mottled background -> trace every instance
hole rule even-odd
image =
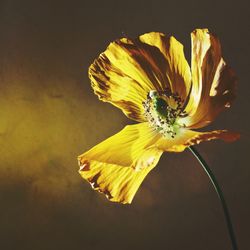
[[[174,34],[186,47],[186,56],[190,57],[190,32],[197,27],[207,27],[218,34],[221,40],[225,59],[235,70],[239,78],[238,98],[230,110],[222,114],[210,128],[226,128],[239,131],[243,134],[242,139],[232,144],[226,144],[220,141],[205,143],[197,147],[209,164],[216,175],[224,192],[232,217],[240,249],[250,249],[249,242],[250,176],[249,163],[249,46],[250,42],[249,21],[249,3],[237,0],[233,5],[228,1],[128,1],[35,1],[1,0],[0,5],[0,157],[0,248],[4,250],[14,249],[25,250],[131,249],[159,249],[226,250],[231,248],[221,207],[214,191],[206,176],[197,162],[188,151],[180,154],[164,154],[157,168],[150,173],[139,190],[132,205],[122,205],[111,203],[102,195],[92,190],[89,185],[79,177],[76,156],[118,131],[126,124],[131,123],[119,110],[109,104],[98,101],[91,88],[87,74],[88,65],[106,48],[109,42],[126,34],[133,37],[149,31],[158,31]]]

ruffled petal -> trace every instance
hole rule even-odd
[[[123,38],[110,44],[105,52],[100,55],[89,68],[89,74],[95,94],[97,94],[101,100],[111,103],[119,108],[130,118],[137,121],[145,121],[144,112],[142,102],[145,101],[150,90],[156,90],[161,91],[169,89],[169,81],[166,72],[169,67],[166,59],[159,49],[153,46],[143,43],[139,39],[131,40],[127,38]]]
[[[100,55],[89,68],[89,74],[94,92],[98,95],[101,100],[111,103],[119,108],[130,118],[140,122],[145,121],[144,110],[142,104],[150,90],[164,91],[168,89],[177,94],[184,100],[186,99],[190,89],[191,77],[191,73],[183,51],[183,45],[177,41],[174,37],[165,35],[157,32],[152,32],[143,35],[136,39],[132,40],[127,38],[123,38],[112,43],[108,46],[107,50]]]
[[[208,141],[216,139],[221,139],[227,142],[232,142],[238,139],[239,139],[240,135],[239,133],[225,130],[217,130],[206,132],[200,132],[187,129],[180,129],[177,134],[173,139],[162,137],[156,142],[155,146],[160,150],[171,152],[182,152],[186,147],[197,144],[204,141]]]
[[[146,176],[156,165],[162,153],[162,151],[153,146],[157,136],[145,122],[140,124],[126,126],[123,130],[94,147],[78,157],[80,168],[79,172],[83,178],[87,180],[91,184],[93,188],[105,194],[111,201],[125,203],[131,203],[132,200],[141,183]]]
[[[158,48],[165,57],[168,63],[168,68],[166,73],[168,77],[172,93],[177,93],[184,100],[186,99],[190,90],[191,80],[191,73],[189,65],[185,57],[183,49],[183,45],[172,36],[167,36],[161,33],[155,32],[150,32],[152,33],[147,33],[141,36],[140,35],[140,40],[145,43]]]
[[[207,29],[197,29],[191,33],[192,47],[192,63],[191,67],[192,73],[192,88],[189,101],[186,110],[189,115],[185,123],[190,128],[199,128],[211,123],[221,111],[230,106],[235,97],[236,76],[232,70],[225,62],[222,57],[220,43],[217,37],[209,32]]]

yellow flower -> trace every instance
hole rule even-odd
[[[133,125],[127,125],[123,130],[104,141],[78,157],[81,176],[89,182],[93,188],[105,194],[112,202],[130,203],[143,180],[150,171],[155,167],[164,151],[173,152],[181,152],[187,147],[205,141],[215,139],[222,139],[226,141],[232,141],[238,138],[239,134],[223,130],[219,130],[207,132],[200,132],[192,130],[203,127],[211,123],[222,110],[229,107],[235,96],[236,77],[233,71],[224,61],[221,54],[221,47],[218,38],[206,29],[196,29],[191,34],[192,47],[191,70],[186,60],[183,51],[183,45],[172,36],[167,36],[161,33],[153,32],[142,35],[135,39],[123,38],[112,43],[108,47],[89,68],[89,74],[95,94],[104,102],[109,102],[122,110],[125,115],[140,123]]]

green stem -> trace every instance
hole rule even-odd
[[[236,240],[232,224],[227,206],[221,189],[213,173],[210,169],[207,164],[196,149],[192,146],[190,146],[189,149],[192,153],[197,159],[205,171],[213,185],[214,188],[221,202],[221,203],[224,213],[227,225],[230,238],[231,239],[232,247],[233,250],[237,250],[238,249]]]

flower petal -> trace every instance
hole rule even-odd
[[[147,33],[141,36],[140,35],[140,40],[145,43],[158,48],[165,57],[168,62],[168,68],[166,73],[168,77],[170,84],[172,93],[178,93],[183,100],[186,99],[190,90],[191,80],[191,73],[189,65],[185,57],[183,49],[183,45],[172,36],[167,36],[161,33],[157,32],[150,32],[152,33]]]
[[[162,151],[152,146],[155,141],[156,136],[147,123],[143,123],[139,124],[126,126],[123,130],[94,147],[78,157],[80,168],[79,172],[83,178],[90,182],[93,188],[105,194],[112,201],[124,203],[131,203],[132,200],[141,183],[146,176],[156,165],[162,153]]]
[[[171,152],[182,152],[186,147],[197,144],[204,141],[208,141],[216,139],[221,139],[227,142],[232,142],[240,138],[240,134],[236,132],[232,132],[225,130],[217,130],[206,132],[200,132],[187,129],[181,129],[173,139],[166,139],[165,137],[161,137],[156,143],[155,146],[160,150]]]
[[[186,121],[186,125],[190,128],[200,128],[212,122],[219,113],[225,108],[230,106],[235,97],[235,92],[236,78],[235,74],[229,66],[225,62],[222,57],[220,43],[217,37],[209,32],[207,29],[197,29],[191,33],[192,47],[192,63],[191,67],[192,73],[192,88],[189,101],[186,110],[190,117]]]
[[[145,121],[144,110],[142,104],[150,90],[155,90],[162,91],[169,89],[174,93],[178,93],[184,101],[189,93],[190,88],[191,76],[190,69],[183,52],[183,45],[177,41],[174,37],[165,35],[157,32],[152,32],[143,35],[136,39],[132,40],[127,38],[123,38],[112,43],[108,46],[107,50],[100,55],[89,68],[89,74],[92,84],[94,90],[101,100],[109,102],[122,109],[125,114],[130,118],[137,121]]]
[[[111,103],[119,108],[130,118],[137,121],[145,121],[144,110],[142,104],[150,90],[155,90],[162,91],[169,87],[169,83],[166,74],[168,63],[163,55],[158,48],[151,46],[140,41],[139,39],[131,40],[127,38],[123,38],[110,44],[105,52],[100,55],[89,68],[89,74],[95,94],[97,94],[101,100]]]

